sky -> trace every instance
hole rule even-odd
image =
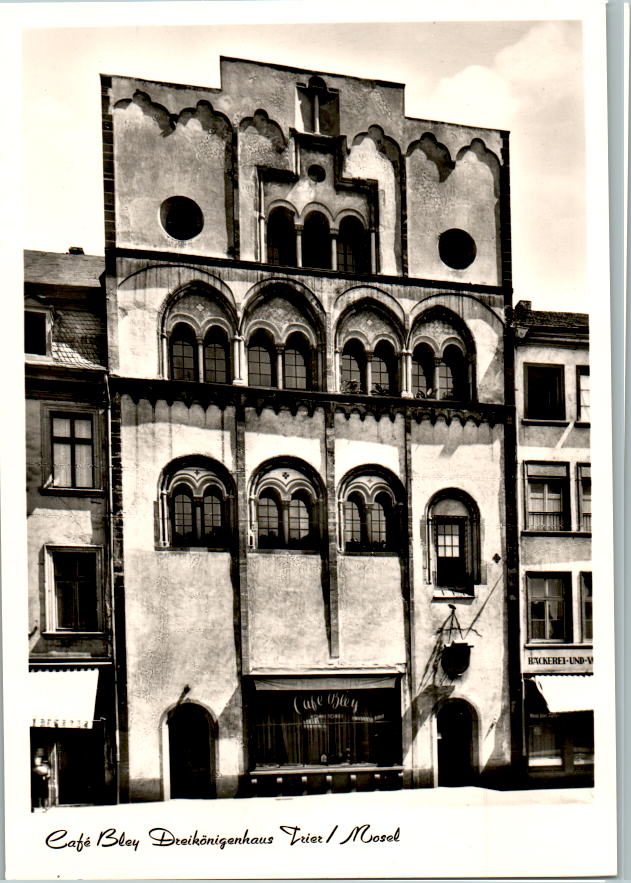
[[[23,247],[64,252],[72,245],[82,246],[86,253],[103,254],[102,183],[99,73],[112,74],[219,88],[219,55],[234,56],[310,69],[405,83],[405,108],[407,116],[510,130],[514,300],[528,299],[539,309],[586,310],[586,202],[582,32],[578,21],[488,22],[206,25],[26,29],[23,44],[24,209]]]

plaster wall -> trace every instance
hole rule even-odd
[[[161,470],[175,457],[193,454],[206,455],[229,465],[233,457],[230,432],[221,426],[225,415],[211,406],[205,414],[202,408],[158,402],[154,409],[146,400],[136,405],[127,397],[123,397],[121,434],[123,483],[125,599],[130,747],[130,773],[133,799],[160,799],[164,796],[163,781],[168,758],[164,754],[164,715],[176,704],[185,685],[192,687],[187,699],[201,703],[217,723],[217,790],[225,797],[234,792],[242,763],[241,703],[236,661],[234,597],[229,553],[203,549],[173,550],[156,548],[155,511]]]
[[[413,699],[417,707],[419,725],[411,749],[411,762],[421,783],[434,784],[436,729],[434,714],[442,701],[462,697],[474,707],[478,721],[477,762],[480,772],[489,772],[510,762],[510,748],[504,562],[505,558],[503,452],[503,426],[476,426],[469,420],[464,427],[456,420],[448,426],[440,419],[433,427],[428,420],[412,427],[412,460],[413,482],[412,501],[414,569],[414,618],[415,670],[418,678]],[[428,569],[427,507],[435,493],[447,487],[457,488],[469,494],[480,509],[481,584],[474,586],[474,598],[444,596],[433,586],[433,575]],[[439,645],[438,630],[445,625],[450,613],[449,604],[454,605],[465,640],[473,646],[470,666],[461,677],[451,681],[443,671],[435,654]],[[492,559],[497,553],[501,560],[497,563]]]

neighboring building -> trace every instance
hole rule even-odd
[[[78,248],[67,254],[25,252],[25,315],[29,620],[32,801],[35,808],[58,804],[106,803],[116,801],[116,717],[109,568],[106,349],[103,278],[104,258],[85,256]]]
[[[504,314],[511,301],[508,133],[404,117],[402,85],[221,58],[221,89],[162,84],[121,77],[102,77],[109,361],[112,396],[113,562],[119,640],[125,634],[126,696],[120,695],[121,799],[277,794],[508,780],[519,746],[521,703],[512,703],[517,741],[511,742],[511,691],[520,690],[512,355]]]
[[[592,606],[589,336],[587,315],[533,311],[530,302],[520,301],[514,310],[518,422],[518,443],[520,516],[520,580],[522,588],[522,634],[527,772],[531,782],[544,779],[557,786],[561,779],[581,784],[594,779]]]

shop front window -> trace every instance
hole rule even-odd
[[[390,766],[401,763],[400,714],[396,691],[392,688],[363,690],[271,690],[257,693],[254,731],[256,768],[292,766],[315,767],[343,765]]]

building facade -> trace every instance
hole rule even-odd
[[[116,704],[109,568],[108,449],[105,316],[103,258],[84,256],[78,248],[67,254],[25,253],[25,311],[29,636],[32,806],[39,809],[55,804],[107,803],[116,801]]]
[[[531,464],[559,460],[549,425],[533,429],[521,380],[525,365],[548,363],[537,346],[562,346],[537,336],[541,314],[512,306],[508,132],[406,118],[403,85],[222,58],[220,89],[102,76],[106,274],[85,288],[77,271],[73,287],[99,343],[86,364],[56,367],[54,340],[64,326],[65,288],[54,288],[59,304],[27,301],[27,309],[45,314],[51,351],[27,357],[31,454],[39,458],[42,439],[53,478],[29,475],[32,625],[35,654],[50,669],[97,669],[102,694],[84,689],[103,725],[103,792],[47,799],[61,803],[278,795],[481,783],[508,788],[537,766],[539,714],[523,697],[540,688],[541,654],[552,648],[536,621],[539,584],[553,588],[559,555],[576,556],[575,577],[584,581],[585,523],[572,525],[566,551],[546,560],[553,522],[542,537],[523,518]],[[34,784],[41,789],[43,748],[50,724],[34,731]],[[575,425],[580,481],[587,481],[584,428]],[[51,256],[51,277],[59,266],[95,258]],[[86,593],[94,602],[91,619],[83,620]],[[69,384],[79,370],[84,374],[79,393]],[[68,522],[45,517],[56,505]],[[576,358],[570,346],[553,352]]]
[[[520,571],[525,740],[528,779],[532,782],[585,784],[594,780],[592,580],[591,545],[590,382],[587,315],[533,311],[529,302],[519,302],[515,309],[515,361],[519,421],[518,440],[520,519]]]

